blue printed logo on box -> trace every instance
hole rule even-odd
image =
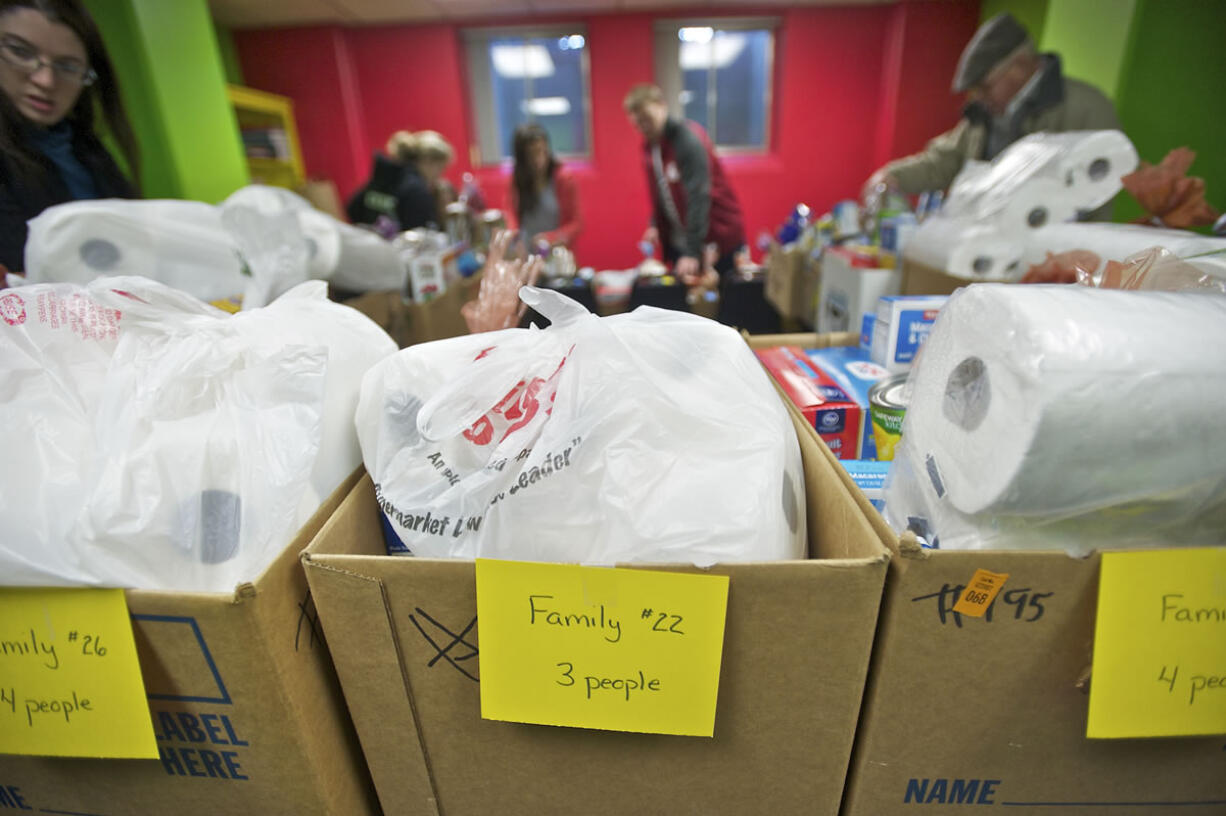
[[[860,334],[859,347],[866,351],[871,351],[872,340],[877,316],[874,312],[865,312],[862,318]]]
[[[869,408],[868,391],[875,383],[890,374],[887,370],[871,361],[869,352],[863,348],[852,346],[841,346],[821,349],[806,349],[805,353],[811,363],[836,382],[846,393],[848,399],[861,407],[861,424],[859,434],[859,444],[855,453],[859,459],[876,459],[876,444],[869,418]]]
[[[937,310],[926,309],[924,310],[905,310],[899,313],[898,340],[894,358],[895,362],[912,362],[918,350],[926,340],[931,331]]]
[[[840,460],[840,463],[877,510],[882,512],[884,508],[884,487],[892,462],[886,462],[855,460]]]

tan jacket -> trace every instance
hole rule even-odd
[[[922,152],[889,163],[883,169],[896,179],[901,192],[915,194],[930,190],[943,190],[949,187],[967,159],[984,159],[988,123],[963,118],[953,129],[931,140]],[[1104,94],[1092,86],[1071,78],[1059,77],[1064,89],[1051,104],[1024,116],[1019,137],[1037,132],[1061,132],[1079,130],[1118,129],[1119,121],[1112,103]]]

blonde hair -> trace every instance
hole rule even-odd
[[[623,106],[626,113],[632,114],[646,105],[650,103],[666,104],[663,92],[656,84],[642,83],[632,87],[624,99]]]
[[[434,160],[449,164],[454,156],[453,148],[440,133],[432,130],[413,132],[401,130],[394,133],[389,139],[386,150],[389,155],[403,162],[427,160]]]

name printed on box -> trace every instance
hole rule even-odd
[[[0,752],[52,756],[154,758],[157,754],[123,590],[11,588],[0,590],[0,718]]]
[[[923,812],[944,814],[954,812],[942,806],[950,805],[1043,808],[1058,808],[1057,812],[1118,813],[1133,807],[1146,807],[1152,813],[1157,808],[1174,808],[1182,806],[1221,806],[1221,800],[1190,797],[1162,796],[1160,801],[1123,801],[1108,787],[1099,787],[1097,796],[1071,801],[1069,796],[1042,789],[1047,780],[1042,777],[1019,779],[944,777],[912,777],[903,781],[902,804]]]
[[[1106,553],[1102,557],[1087,737],[1112,738],[1226,734],[1226,548]]]
[[[713,730],[728,584],[726,576],[478,560],[478,626],[481,638],[481,715],[487,719],[632,731],[711,736]]]

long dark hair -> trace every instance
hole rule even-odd
[[[85,48],[89,65],[98,77],[93,84],[83,88],[74,106],[65,118],[72,124],[75,138],[99,142],[94,126],[95,104],[100,108],[110,134],[121,151],[134,186],[139,189],[139,148],[124,108],[116,75],[95,21],[78,0],[0,0],[0,18],[18,8],[27,8],[41,13],[53,22],[67,26],[79,37]],[[0,92],[0,149],[15,171],[33,175],[43,172],[35,154],[28,145],[24,132],[27,122],[6,95]]]
[[[549,150],[549,162],[546,169],[546,181],[551,180],[560,164],[552,151],[547,131],[538,124],[532,123],[516,127],[513,138],[514,167],[512,180],[518,199],[518,211],[516,215],[521,221],[523,213],[534,208],[538,202],[540,191],[537,186],[535,172],[531,165],[529,150],[532,144],[538,141],[543,141]]]

